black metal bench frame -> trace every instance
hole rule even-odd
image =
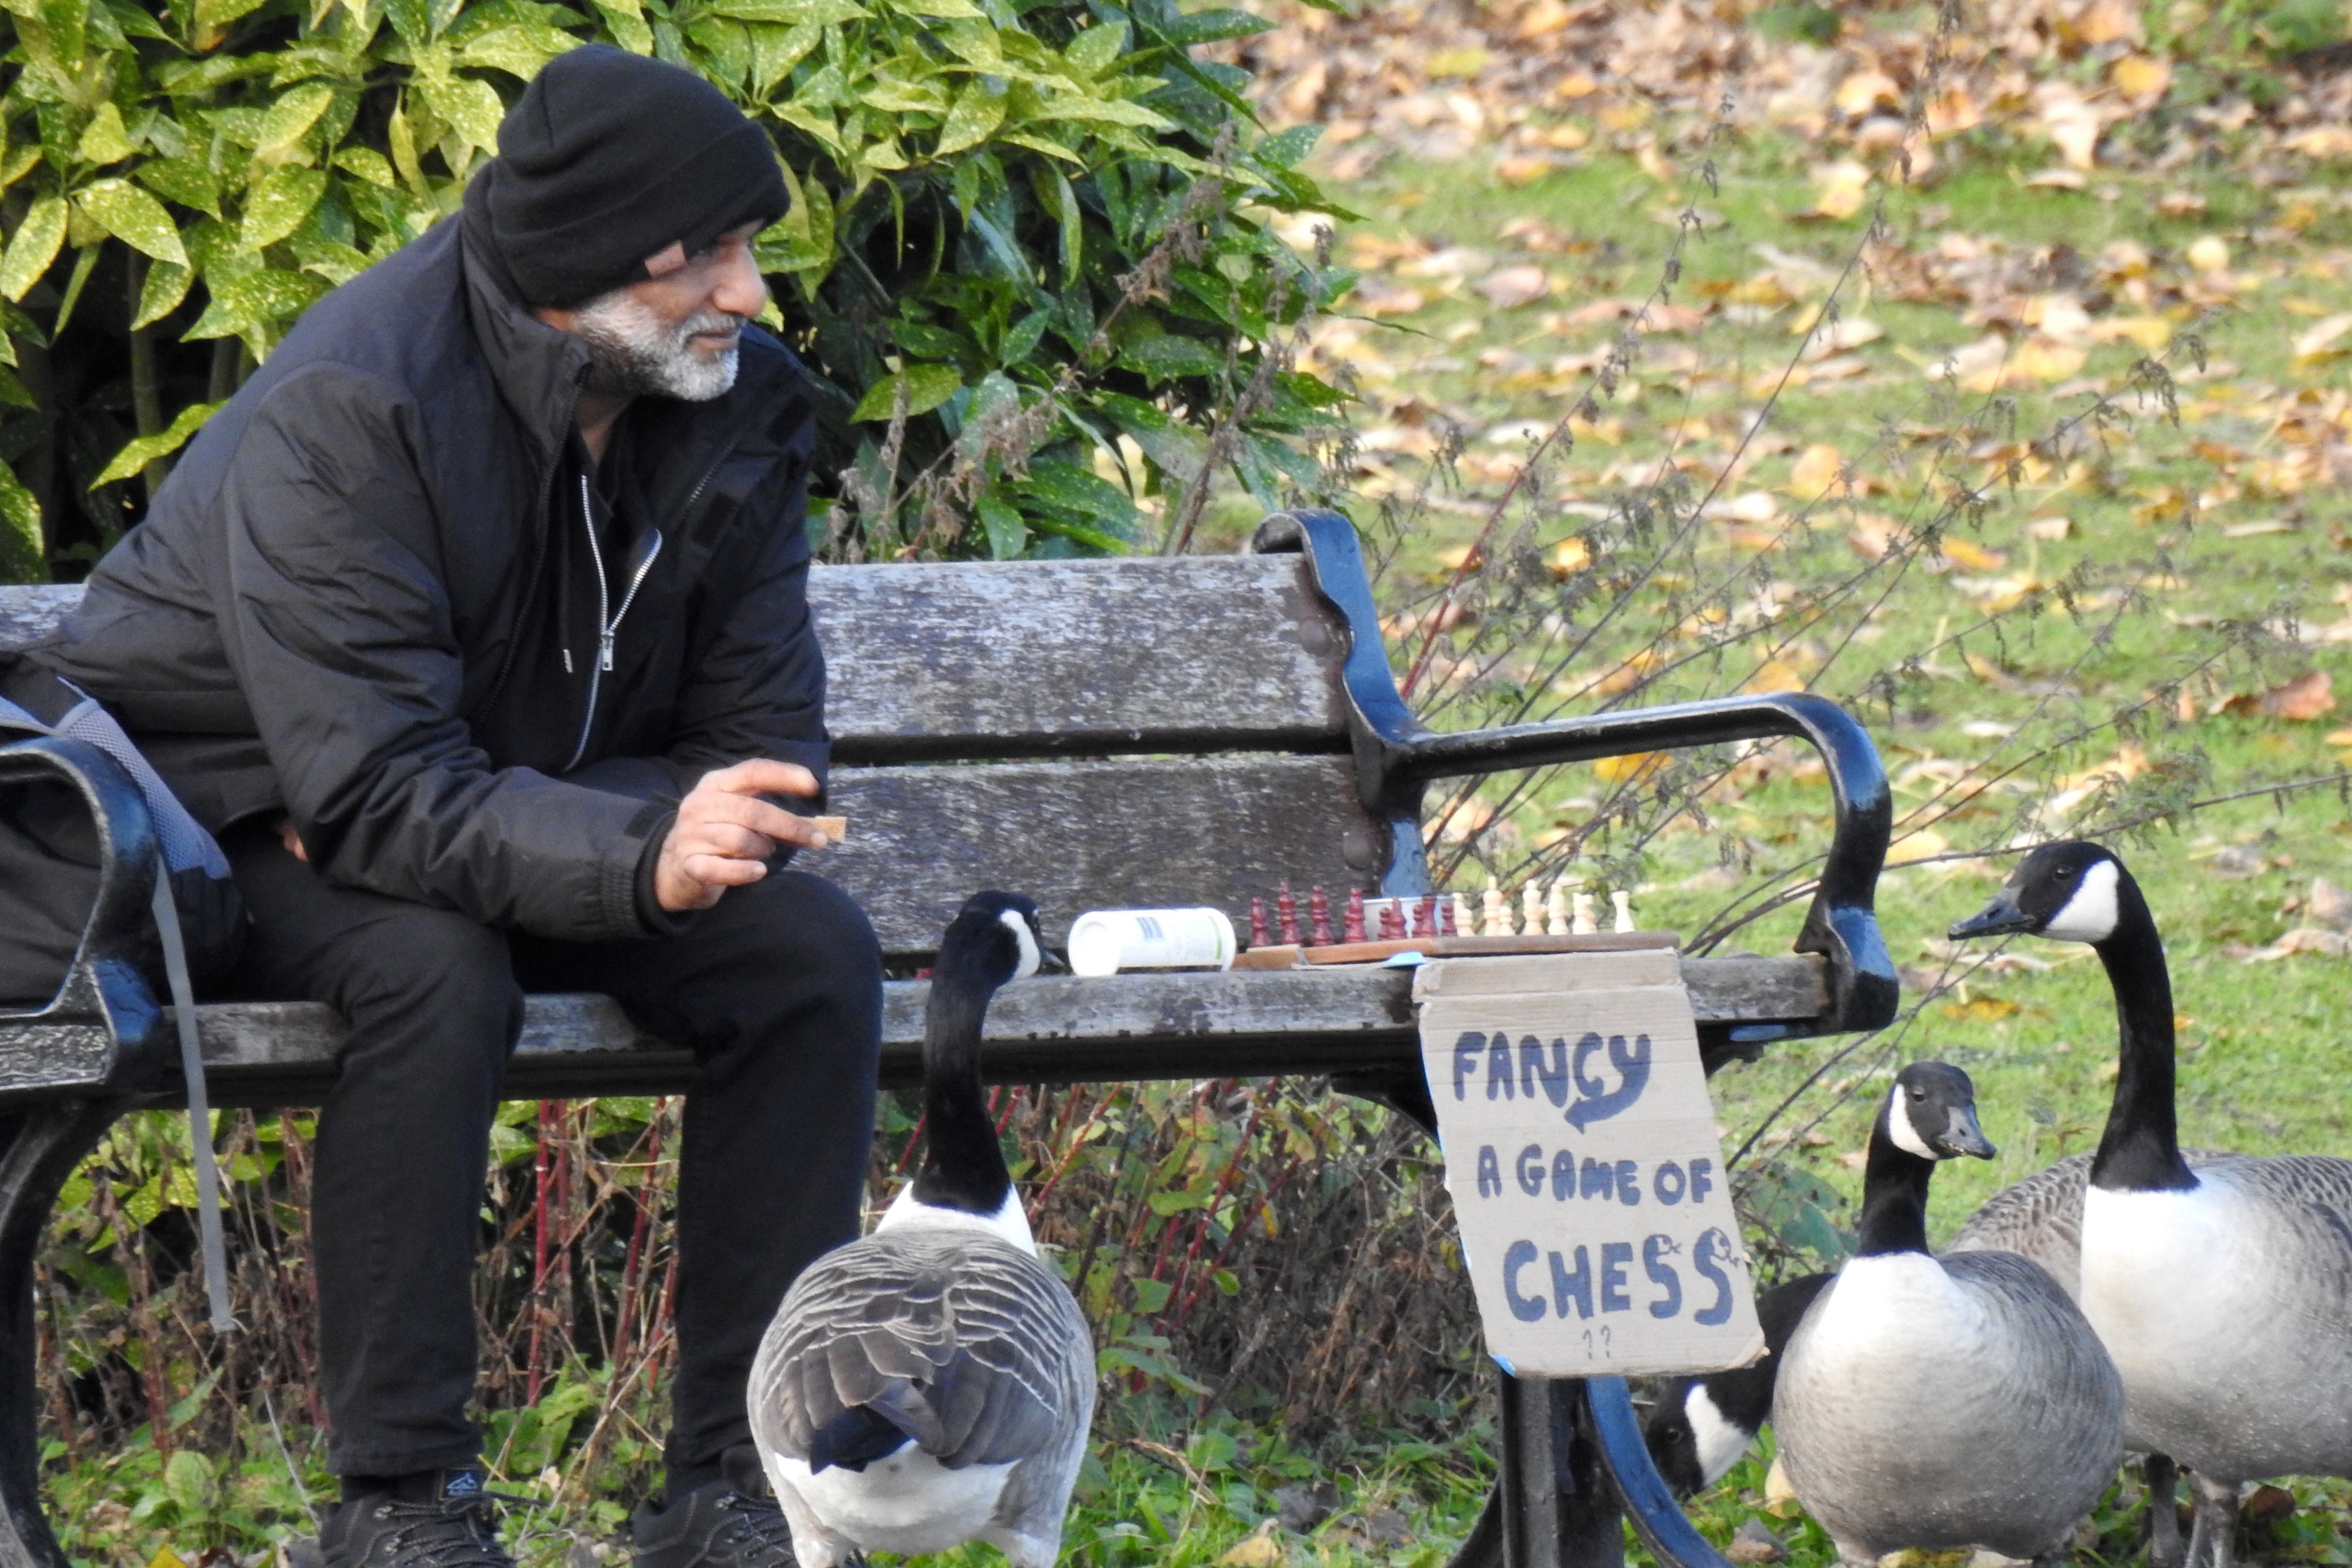
[[[1303,552],[1313,588],[1346,631],[1340,674],[1358,793],[1388,833],[1382,893],[1415,896],[1430,892],[1421,823],[1424,790],[1439,779],[1781,736],[1807,740],[1825,762],[1835,805],[1832,842],[1796,951],[1809,958],[1686,960],[1708,1071],[1780,1039],[1881,1028],[1895,1015],[1896,981],[1872,909],[1891,823],[1885,777],[1867,733],[1835,704],[1807,694],[1769,694],[1448,735],[1425,730],[1406,708],[1391,676],[1353,526],[1336,512],[1301,511],[1268,517],[1252,545],[1256,553]],[[0,747],[0,783],[60,774],[82,785],[100,833],[102,885],[79,954],[57,998],[37,1012],[0,1015],[0,1568],[68,1568],[40,1504],[33,1263],[65,1180],[116,1119],[130,1111],[184,1103],[168,1019],[138,969],[156,847],[137,793],[105,758],[72,740],[37,738]],[[1008,1084],[1324,1073],[1342,1091],[1380,1100],[1433,1130],[1405,971],[1359,969],[1034,980],[1003,997],[989,1020],[988,1077]],[[1648,1459],[1625,1380],[1500,1378],[1499,1480],[1455,1568],[1614,1568],[1622,1562],[1622,1518],[1665,1568],[1724,1568],[1725,1560],[1700,1538]],[[531,998],[523,1040],[506,1081],[509,1098],[677,1091],[691,1069],[687,1054],[639,1035],[604,998]],[[212,1079],[215,1105],[303,1103],[330,1077],[336,1020],[307,1003],[200,1008],[206,1058],[230,1063]],[[883,1083],[918,1082],[923,981],[887,985]]]

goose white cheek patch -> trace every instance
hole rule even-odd
[[[1723,1416],[1703,1385],[1694,1385],[1685,1396],[1685,1414],[1691,1427],[1703,1479],[1709,1486],[1721,1479],[1743,1455],[1754,1435]]]
[[[1941,1158],[1916,1129],[1907,1111],[1906,1091],[1899,1085],[1891,1092],[1888,1110],[1889,1134],[1898,1147],[1921,1158],[1935,1160]]]
[[[1015,936],[1020,955],[1014,978],[1025,978],[1034,976],[1041,967],[1042,956],[1034,935],[1028,923],[1017,910],[1006,909],[1000,915],[1000,919]]]
[[[2114,934],[2119,920],[2118,890],[2118,869],[2115,862],[2095,861],[2084,871],[2080,887],[2040,932],[2044,937],[2089,943],[2102,942]]]

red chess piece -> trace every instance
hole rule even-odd
[[[1310,888],[1309,905],[1311,939],[1316,946],[1329,946],[1333,940],[1329,919],[1329,902],[1324,888],[1318,883]]]
[[[1401,939],[1407,935],[1406,924],[1402,911],[1395,901],[1391,900],[1383,904],[1380,923],[1380,939],[1384,941]]]
[[[1297,944],[1299,937],[1297,917],[1297,903],[1287,880],[1284,879],[1277,887],[1276,910],[1280,939],[1285,944]]]
[[[1349,943],[1360,943],[1366,939],[1363,894],[1360,888],[1351,886],[1343,920],[1342,941]]]
[[[1437,901],[1438,915],[1438,935],[1451,937],[1459,934],[1453,898],[1442,895]]]
[[[1438,900],[1433,895],[1425,895],[1417,905],[1414,925],[1414,934],[1426,936],[1438,934]]]
[[[1249,945],[1252,948],[1262,947],[1268,944],[1268,931],[1263,898],[1252,897],[1250,904],[1250,929]]]

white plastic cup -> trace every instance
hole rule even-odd
[[[1168,909],[1094,911],[1081,915],[1073,924],[1067,944],[1072,973],[1084,977],[1104,977],[1132,969],[1230,968],[1238,948],[1233,925],[1223,910],[1208,907]]]

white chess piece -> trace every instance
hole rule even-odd
[[[1545,935],[1555,936],[1570,934],[1569,881],[1563,874],[1552,882],[1548,897]]]
[[[1486,936],[1507,936],[1513,935],[1507,902],[1498,885],[1491,881],[1483,894],[1483,918],[1479,934]]]
[[[1614,911],[1614,931],[1621,933],[1634,932],[1637,928],[1631,906],[1630,893],[1625,889],[1612,890],[1611,896]]]
[[[1521,930],[1523,934],[1531,936],[1542,934],[1544,927],[1544,895],[1540,884],[1531,881],[1523,884],[1520,900],[1522,908]]]
[[[1574,894],[1571,935],[1591,935],[1598,932],[1595,898],[1591,893],[1580,891]]]
[[[1452,907],[1454,918],[1454,934],[1461,936],[1474,935],[1476,930],[1472,906],[1465,894],[1455,891],[1452,895]]]

